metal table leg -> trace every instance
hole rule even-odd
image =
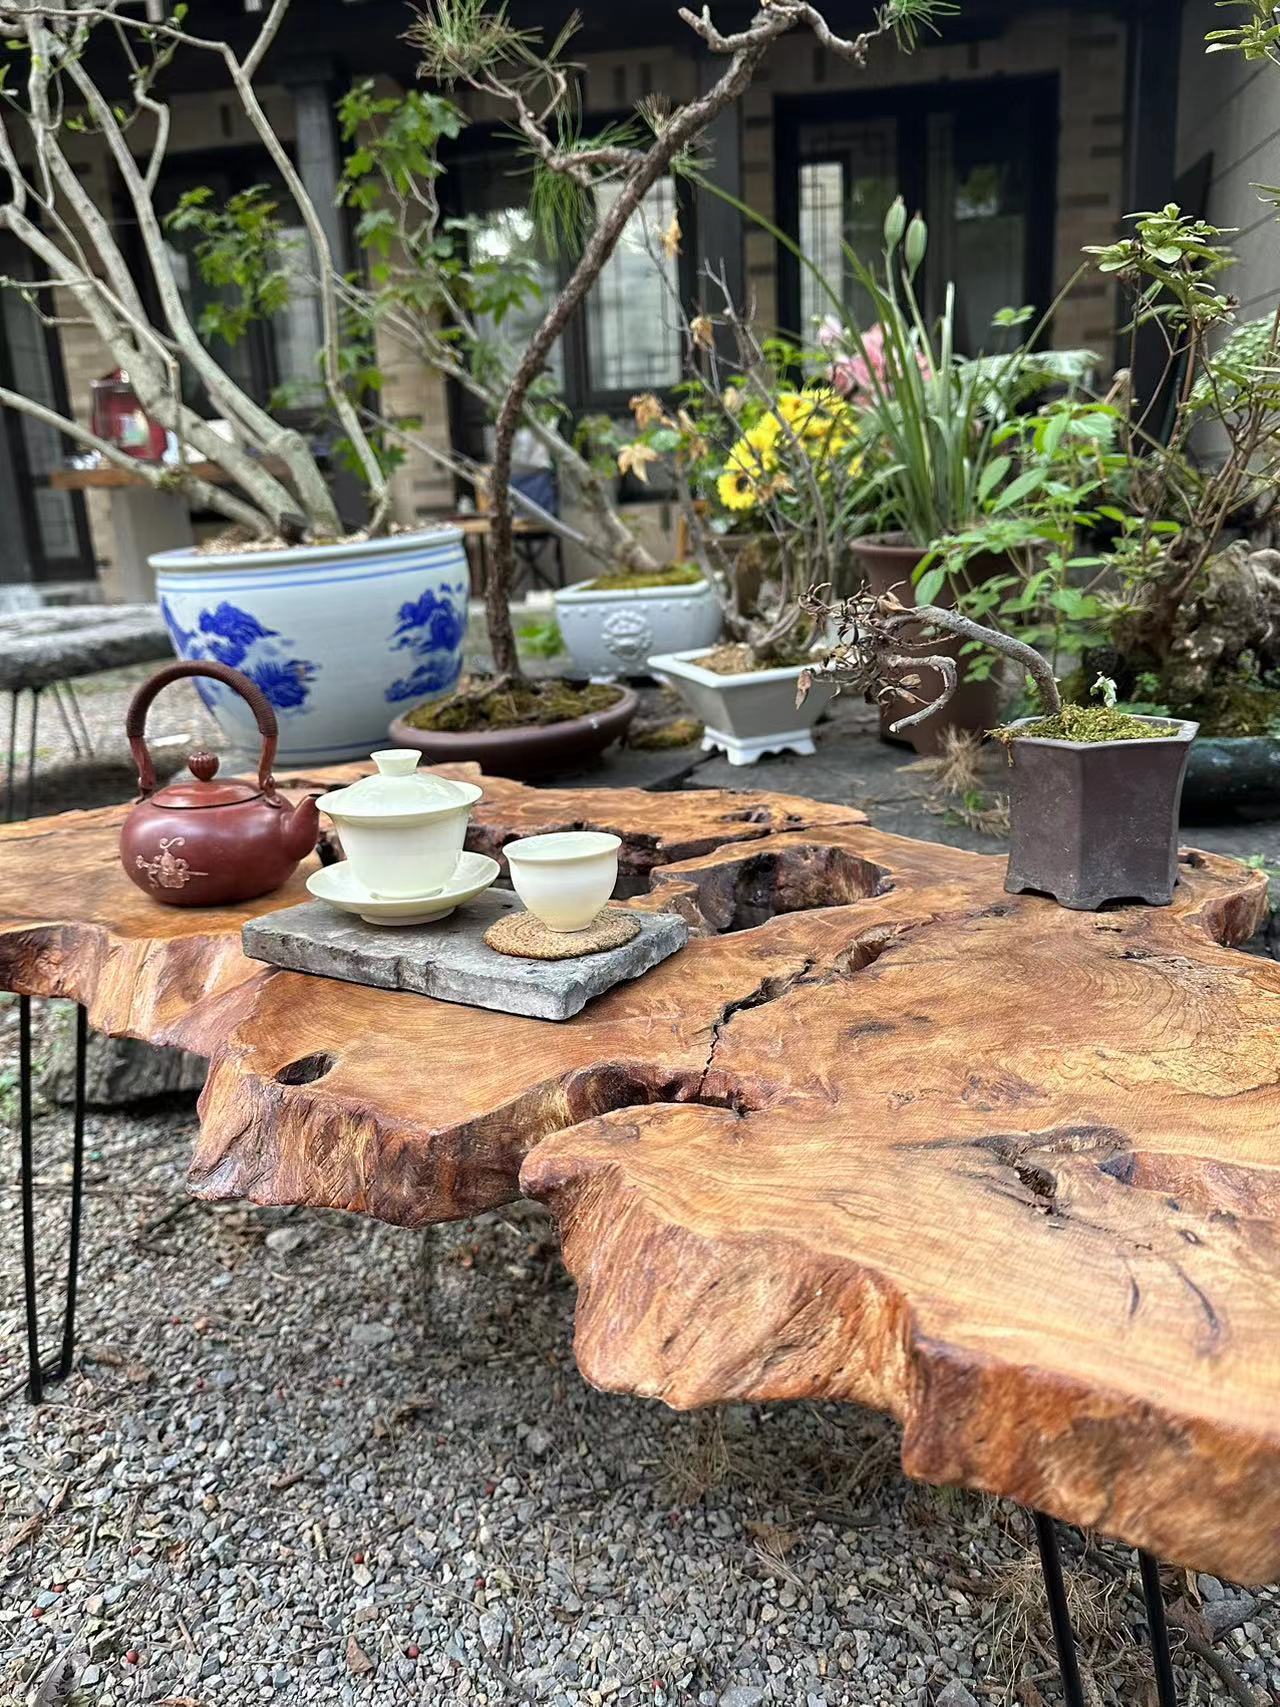
[[[1036,1510],[1033,1517],[1045,1585],[1051,1624],[1063,1687],[1065,1707],[1086,1707],[1065,1588],[1056,1529],[1053,1519]]]
[[[1032,1514],[1038,1543],[1053,1635],[1062,1679],[1064,1707],[1086,1707],[1063,1577],[1055,1522],[1038,1510]],[[1179,1707],[1168,1637],[1168,1631],[1157,1562],[1151,1555],[1140,1551],[1138,1555],[1159,1707]]]
[[[0,1397],[7,1399],[24,1387],[32,1403],[41,1403],[46,1385],[64,1378],[72,1368],[75,1344],[75,1320],[83,1186],[86,1061],[88,1028],[85,1008],[76,1006],[71,1213],[61,1344],[58,1358],[46,1364],[41,1360],[36,1262],[33,1160],[33,1092],[31,1018],[31,997],[19,996],[20,1120],[20,1152],[24,1285],[28,1354],[27,1382],[19,1382]]]
[[[1145,1552],[1139,1552],[1139,1565],[1146,1608],[1149,1637],[1152,1649],[1159,1707],[1178,1707],[1177,1692],[1169,1646],[1167,1622],[1159,1577],[1158,1561]]]

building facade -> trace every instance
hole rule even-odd
[[[1270,174],[1266,79],[1225,60],[1204,62],[1198,39],[1216,20],[1206,1],[1134,0],[1097,4],[1025,0],[965,0],[960,15],[908,57],[879,42],[863,71],[830,56],[802,31],[782,41],[739,107],[721,116],[708,143],[714,181],[800,242],[840,291],[848,291],[840,243],[874,253],[885,207],[900,192],[931,227],[925,290],[935,305],[947,277],[959,281],[961,337],[977,349],[997,308],[1027,302],[1043,309],[1077,270],[1085,244],[1109,240],[1126,210],[1184,194],[1240,226],[1258,296],[1268,290],[1273,231],[1248,200],[1247,179]],[[341,160],[333,103],[354,78],[376,75],[391,92],[415,84],[403,0],[309,0],[295,5],[259,78],[264,101],[348,263],[357,261],[333,195]],[[573,414],[624,412],[629,395],[677,382],[680,348],[649,253],[638,237],[625,242],[556,354],[557,378]],[[52,490],[47,479],[66,451],[55,431],[9,415],[0,447],[0,485],[10,498],[0,579],[50,581],[99,577],[108,597],[118,580],[102,501]],[[654,188],[647,213],[660,226],[679,205],[685,241],[668,283],[691,301],[709,288],[701,271],[709,264],[765,324],[798,329],[824,306],[808,274],[765,228],[744,223],[728,201],[665,181]],[[588,4],[578,45],[587,122],[624,113],[656,91],[678,100],[706,87],[719,67],[679,20],[671,0],[635,0],[626,8]],[[199,183],[221,196],[273,178],[232,93],[194,85],[173,94],[174,133],[158,195],[163,207]],[[92,382],[112,367],[111,357],[83,327],[47,334],[12,291],[0,295],[0,372],[8,382],[88,420]],[[530,242],[519,163],[504,132],[479,112],[450,157],[444,196],[476,221],[475,240],[500,257]],[[485,423],[408,353],[383,348],[386,413],[418,418],[426,442],[484,455]],[[284,315],[220,357],[263,399],[286,381],[303,390],[313,375],[317,312],[303,285]],[[1109,285],[1083,279],[1055,311],[1054,342],[1089,347],[1112,359],[1118,307]],[[437,517],[458,500],[452,476],[428,454],[412,451],[396,479],[397,510],[404,521]],[[109,160],[86,142],[79,167],[99,206],[128,224]],[[221,0],[229,40],[247,39],[259,23],[257,0]],[[638,527],[664,532],[666,507],[631,491]],[[532,0],[512,8],[519,22],[561,23],[560,9]],[[857,29],[871,7],[841,3],[831,12],[837,28]],[[182,283],[197,311],[204,286],[188,262]],[[19,278],[24,257],[13,253],[1,264]],[[712,8],[727,28],[741,7]],[[549,284],[568,262],[545,262]]]

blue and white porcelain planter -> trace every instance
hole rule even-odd
[[[221,661],[255,680],[276,711],[280,730],[278,762],[281,769],[362,757],[384,744],[388,720],[402,708],[445,694],[454,687],[461,672],[470,580],[461,531],[445,526],[428,531],[337,545],[220,554],[183,549],[151,557],[162,614],[179,658]],[[194,682],[230,744],[247,747],[258,740],[254,721],[243,701],[213,681]]]

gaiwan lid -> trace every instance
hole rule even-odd
[[[385,822],[426,819],[472,806],[484,792],[478,786],[418,772],[421,754],[411,749],[389,749],[371,754],[378,772],[320,797],[319,809],[337,821]]]

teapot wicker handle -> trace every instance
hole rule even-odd
[[[160,691],[173,682],[187,677],[204,676],[222,682],[245,700],[255,717],[263,741],[258,770],[258,785],[268,796],[275,793],[275,785],[272,773],[278,738],[278,725],[274,710],[256,683],[239,671],[213,661],[179,661],[161,668],[137,690],[126,713],[125,730],[138,773],[140,796],[145,799],[156,787],[155,769],[145,738],[145,723],[150,706]]]

